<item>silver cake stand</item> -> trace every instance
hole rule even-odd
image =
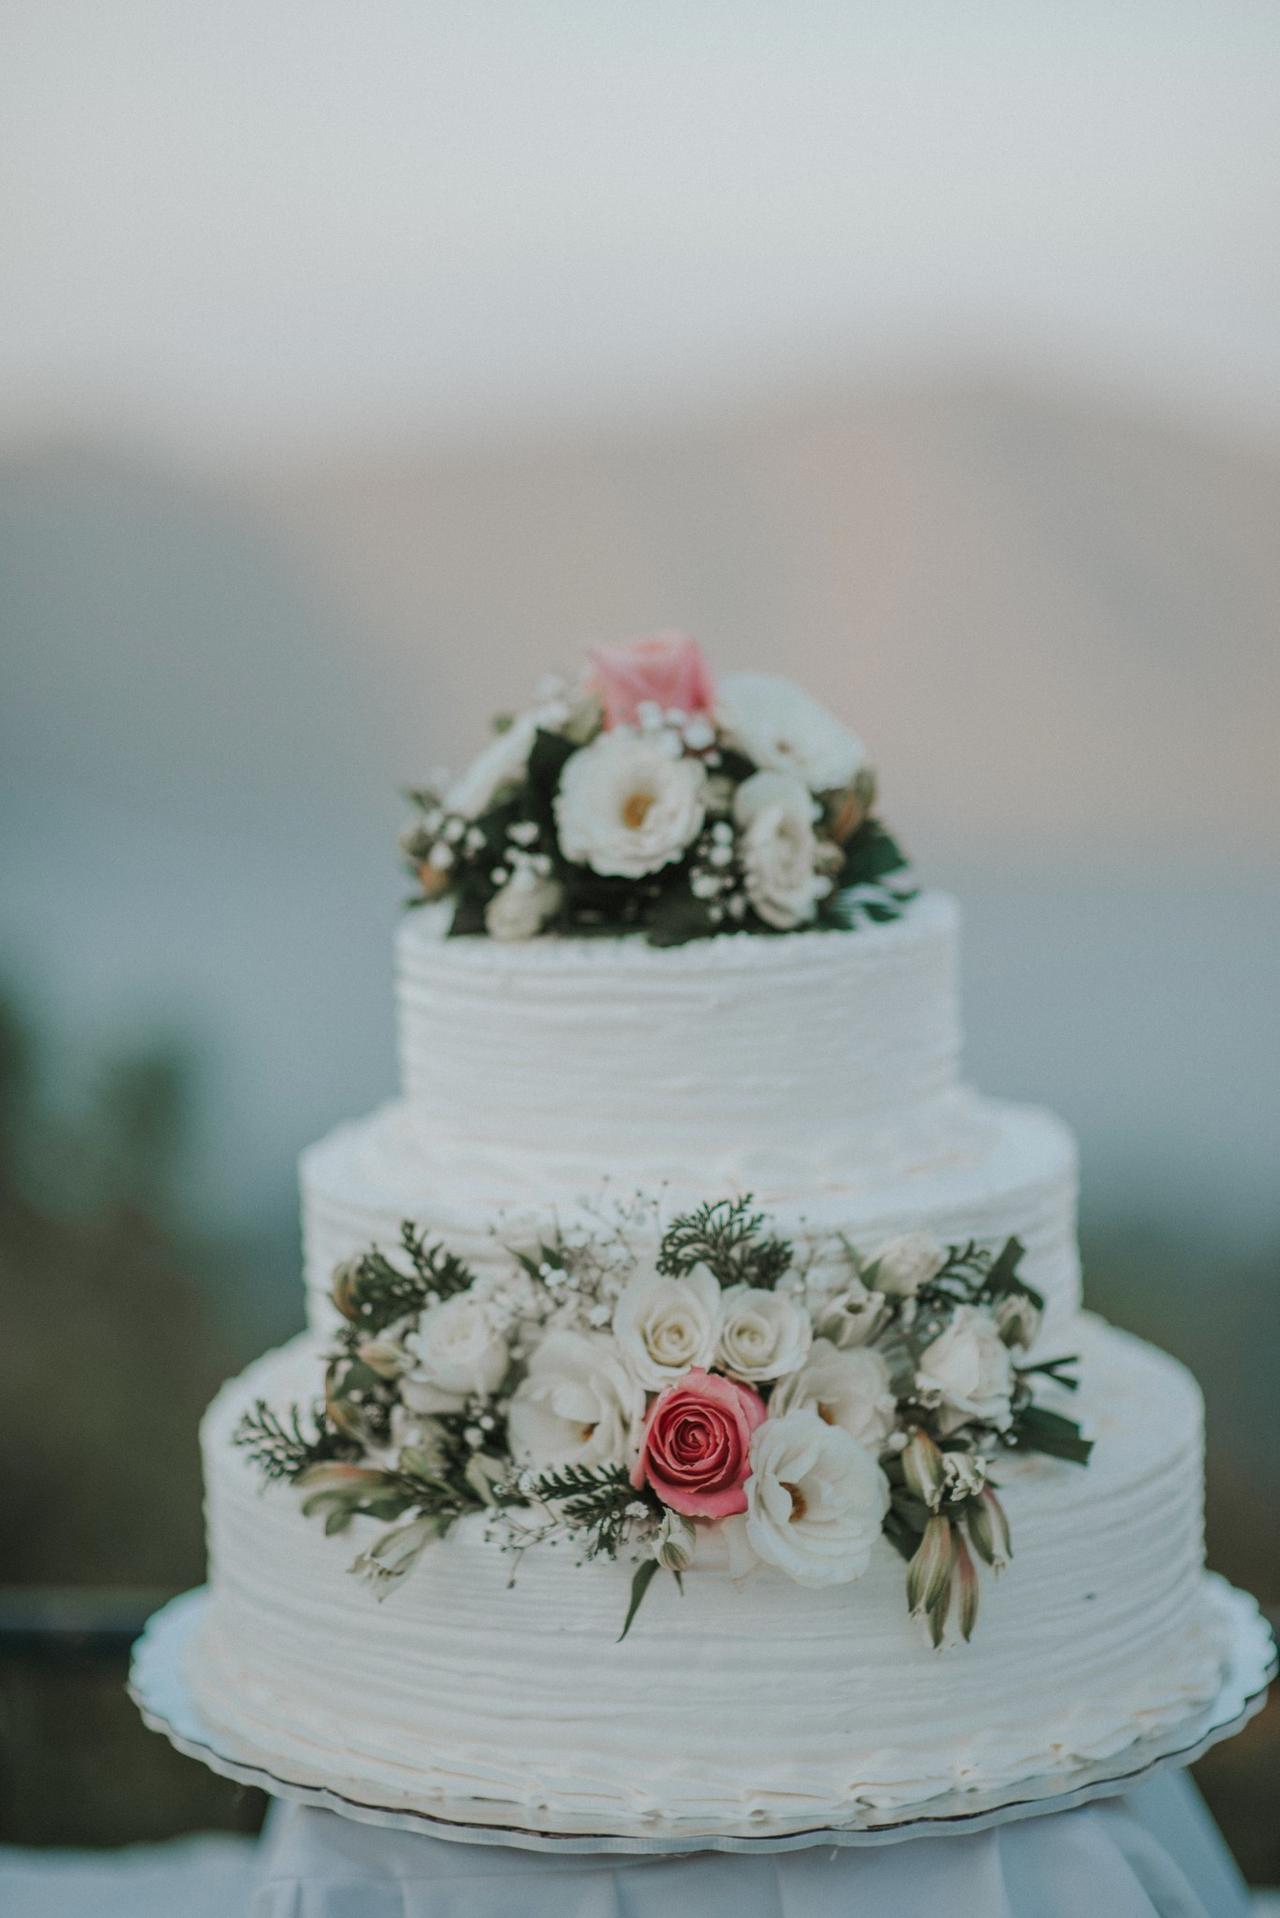
[[[1243,1727],[1260,1709],[1276,1669],[1275,1641],[1254,1600],[1214,1575],[1206,1575],[1207,1598],[1221,1626],[1226,1653],[1220,1690],[1209,1704],[1103,1760],[1076,1763],[990,1791],[952,1790],[903,1809],[855,1808],[838,1827],[752,1820],[746,1829],[639,1820],[626,1829],[602,1831],[557,1818],[554,1830],[524,1823],[511,1805],[477,1798],[392,1799],[358,1780],[317,1765],[311,1775],[210,1725],[196,1706],[185,1678],[187,1652],[201,1627],[209,1599],[204,1587],[179,1596],[152,1617],[134,1649],[128,1689],[148,1726],[221,1775],[279,1797],[377,1826],[416,1830],[457,1842],[565,1853],[685,1854],[698,1851],[775,1852],[825,1845],[848,1846],[892,1843],[930,1836],[949,1836],[1075,1808],[1094,1799],[1126,1793],[1158,1772],[1187,1765]]]

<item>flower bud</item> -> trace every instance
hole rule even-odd
[[[891,1296],[910,1298],[924,1284],[936,1277],[946,1263],[946,1249],[927,1232],[913,1232],[892,1240],[881,1249],[867,1275],[880,1291]]]
[[[1032,1344],[1040,1328],[1042,1313],[1032,1300],[1022,1293],[1012,1292],[1001,1298],[995,1307],[994,1318],[1001,1337],[1007,1347],[1025,1349]]]
[[[440,1536],[441,1522],[437,1515],[424,1515],[383,1534],[355,1560],[350,1569],[373,1584],[376,1597],[382,1597],[409,1571],[424,1548]]]
[[[970,1508],[969,1523],[970,1537],[980,1553],[994,1569],[1001,1570],[1012,1557],[1010,1533],[1004,1509],[994,1490],[988,1485]]]
[[[920,1545],[908,1566],[907,1591],[909,1610],[913,1616],[928,1615],[935,1645],[939,1642],[950,1599],[953,1552],[953,1527],[948,1519],[935,1515],[927,1523]]]
[[[401,1347],[392,1340],[371,1338],[363,1341],[356,1348],[356,1357],[378,1377],[387,1380],[394,1379],[405,1368],[406,1357]]]
[[[904,1473],[908,1487],[916,1497],[932,1511],[936,1511],[941,1502],[945,1481],[944,1456],[935,1442],[925,1431],[918,1429],[910,1437],[901,1455]]]
[[[330,1287],[330,1297],[335,1307],[343,1317],[354,1323],[359,1318],[359,1292],[362,1273],[362,1258],[354,1257],[341,1262],[334,1267]]]
[[[952,1596],[956,1602],[958,1620],[961,1633],[966,1642],[970,1640],[977,1618],[980,1594],[979,1582],[975,1566],[962,1537],[957,1530],[953,1536]]]
[[[475,1452],[469,1460],[463,1474],[465,1481],[484,1506],[495,1506],[498,1502],[497,1493],[509,1483],[511,1472],[510,1466],[502,1460],[481,1452]]]
[[[826,822],[826,831],[839,846],[843,846],[865,820],[867,809],[866,803],[856,783],[832,794],[827,801]]]
[[[663,1568],[679,1574],[687,1570],[692,1563],[696,1544],[696,1528],[689,1519],[668,1508],[655,1537],[654,1556]]]
[[[359,1407],[335,1394],[326,1396],[325,1409],[328,1420],[341,1436],[353,1442],[363,1444],[367,1436],[365,1421]]]
[[[979,1557],[994,1570],[1002,1569],[1004,1562],[990,1509],[984,1499],[979,1499],[971,1505],[965,1519],[969,1539]]]

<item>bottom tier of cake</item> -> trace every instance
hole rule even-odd
[[[418,1805],[474,1794],[534,1825],[587,1818],[603,1831],[643,1819],[837,1823],[856,1806],[907,1806],[956,1787],[991,1788],[1115,1750],[1185,1714],[1217,1689],[1222,1654],[1202,1596],[1202,1413],[1196,1384],[1174,1360],[1088,1319],[1080,1323],[1084,1417],[1097,1442],[1089,1468],[1012,1456],[999,1472],[1016,1555],[999,1579],[986,1575],[975,1638],[934,1651],[905,1610],[903,1562],[885,1542],[858,1583],[812,1590],[770,1571],[735,1586],[710,1535],[683,1584],[657,1579],[626,1641],[617,1643],[632,1568],[603,1562],[577,1567],[561,1548],[529,1551],[516,1568],[467,1520],[380,1603],[348,1570],[369,1520],[337,1538],[301,1515],[294,1492],[261,1484],[230,1438],[241,1411],[255,1399],[310,1398],[318,1348],[306,1337],[257,1364],[220,1394],[203,1426],[213,1603],[187,1677],[209,1719],[298,1779],[322,1769],[358,1781],[376,1803]]]

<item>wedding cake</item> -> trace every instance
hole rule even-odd
[[[483,1804],[491,1817],[546,1831],[818,1827],[962,1788],[988,1790],[1113,1752],[1184,1716],[1216,1691],[1223,1649],[1203,1579],[1201,1398],[1178,1363],[1081,1311],[1072,1136],[1050,1113],[981,1097],[961,1077],[957,905],[920,886],[880,818],[862,743],[793,684],[762,674],[714,675],[692,640],[662,635],[607,650],[504,726],[462,777],[420,792],[404,846],[417,898],[397,937],[400,1098],[309,1148],[301,1164],[308,1330],[223,1389],[203,1424],[212,1599],[187,1675],[207,1719],[283,1778],[344,1780],[357,1800],[426,1810]]]

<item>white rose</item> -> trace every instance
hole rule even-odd
[[[738,788],[734,809],[748,898],[761,918],[782,931],[809,922],[814,916],[818,901],[830,892],[832,881],[817,869],[818,843],[813,828],[814,802],[806,787],[790,774],[767,771],[754,774]]]
[[[501,1386],[509,1364],[509,1349],[485,1301],[466,1292],[428,1307],[404,1341],[413,1363],[401,1380],[400,1396],[409,1410],[421,1415],[461,1409],[468,1397],[491,1395]]]
[[[860,1280],[854,1279],[839,1291],[822,1301],[817,1308],[815,1316],[816,1331],[842,1351],[864,1345],[875,1335],[886,1315],[886,1299],[883,1293],[868,1289]]]
[[[985,1311],[973,1306],[960,1306],[944,1331],[925,1348],[918,1361],[916,1384],[921,1394],[937,1395],[945,1411],[944,1430],[954,1430],[972,1417],[1003,1430],[1011,1421],[1012,1362],[994,1321]]]
[[[404,1341],[409,1364],[400,1381],[400,1398],[409,1411],[422,1415],[459,1409],[468,1398],[493,1395],[501,1386],[511,1361],[507,1340],[482,1302],[465,1295],[430,1306]]]
[[[799,1371],[779,1382],[770,1402],[771,1416],[779,1416],[808,1406],[828,1424],[840,1428],[877,1454],[896,1423],[896,1400],[890,1388],[889,1367],[880,1353],[864,1346],[842,1351],[828,1340],[820,1338],[813,1343],[808,1360]]]
[[[793,1297],[775,1291],[738,1285],[722,1293],[723,1313],[716,1364],[725,1372],[740,1380],[756,1382],[777,1378],[803,1364],[811,1343],[812,1331],[808,1314]]]
[[[644,1413],[644,1393],[627,1368],[617,1343],[609,1334],[560,1329],[548,1333],[534,1353],[524,1380],[513,1395],[508,1414],[508,1434],[512,1454],[518,1463],[536,1469],[565,1464],[598,1465],[627,1463]]]
[[[929,1234],[921,1231],[900,1236],[886,1243],[877,1254],[873,1263],[875,1285],[885,1294],[895,1297],[912,1297],[923,1284],[936,1277],[946,1263],[947,1254],[945,1248]]]
[[[538,874],[525,866],[518,869],[490,900],[485,909],[485,927],[491,938],[507,941],[528,940],[540,933],[559,908],[563,891],[556,880]]]
[[[491,741],[444,794],[445,811],[473,819],[483,814],[503,787],[522,779],[539,728],[554,728],[564,723],[568,708],[561,702],[550,702],[520,714]]]
[[[785,678],[761,673],[735,673],[721,678],[717,704],[717,718],[725,736],[761,769],[795,774],[814,793],[848,787],[866,760],[862,742],[804,690]]]
[[[827,1424],[813,1409],[803,1408],[764,1421],[753,1436],[751,1451],[752,1476],[747,1481],[746,1539],[757,1557],[804,1584],[825,1585],[853,1581],[866,1571],[888,1507],[889,1485],[874,1456],[843,1428]]]
[[[661,736],[642,736],[616,731],[604,733],[566,761],[554,805],[561,847],[566,857],[603,875],[640,878],[680,859],[701,829],[705,815],[706,772],[698,759],[673,756]]]
[[[723,1297],[718,1281],[704,1265],[697,1265],[683,1278],[665,1278],[654,1272],[635,1273],[624,1286],[614,1307],[613,1332],[636,1379],[649,1390],[660,1390],[694,1367],[710,1368],[714,1360],[720,1331]]]

